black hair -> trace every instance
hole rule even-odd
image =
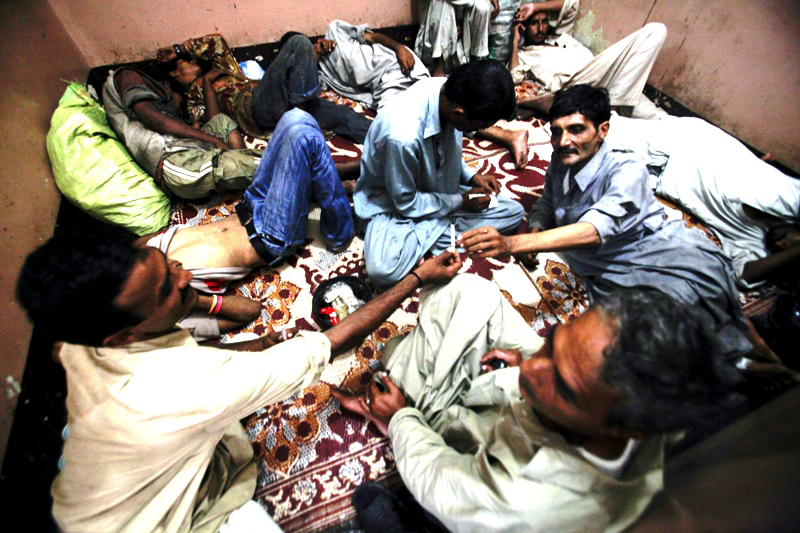
[[[689,307],[654,289],[625,289],[598,300],[594,308],[600,311],[617,330],[615,339],[606,350],[602,376],[611,387],[622,394],[612,409],[608,421],[609,425],[649,434],[667,433],[689,428],[707,426],[724,413],[743,404],[746,398],[733,390],[742,380],[741,375],[726,358],[712,328]]]
[[[512,78],[509,71],[499,61],[491,59],[484,59],[470,62],[456,68],[450,75],[444,86],[447,100],[464,108],[468,119],[494,123],[498,120],[503,119],[511,120],[516,114],[516,94]]]
[[[50,330],[56,339],[76,344],[99,346],[106,337],[123,329],[138,324],[143,318],[115,307],[112,302],[120,293],[136,261],[144,256],[145,252],[132,246],[133,237],[123,229],[103,227],[53,237],[26,258],[17,282],[16,296],[33,322]]]
[[[604,122],[609,121],[611,112],[609,95],[607,89],[594,87],[586,84],[580,84],[569,88],[559,90],[555,95],[554,100],[549,112],[550,123],[556,119],[576,113],[580,113],[594,124],[595,128]]]

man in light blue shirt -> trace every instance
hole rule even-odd
[[[428,250],[436,254],[450,246],[450,225],[454,224],[456,233],[487,225],[493,226],[502,234],[514,234],[522,218],[524,208],[515,201],[496,195],[500,188],[494,176],[478,174],[463,162],[462,155],[462,132],[486,128],[503,118],[511,118],[515,112],[515,93],[510,74],[498,61],[484,60],[461,66],[448,78],[423,79],[393,99],[380,112],[370,128],[365,142],[361,163],[361,176],[356,185],[354,200],[356,216],[367,222],[365,241],[365,261],[368,275],[377,285],[389,285],[404,277]]]

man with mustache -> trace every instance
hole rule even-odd
[[[488,227],[467,231],[458,240],[471,256],[489,257],[552,251],[562,252],[567,262],[586,284],[591,298],[596,299],[624,287],[648,287],[656,289],[696,308],[721,339],[725,353],[748,370],[782,373],[788,380],[797,378],[779,365],[780,361],[743,315],[734,283],[732,263],[714,243],[698,230],[685,227],[682,220],[665,221],[664,209],[656,200],[650,187],[647,170],[641,160],[629,150],[614,149],[605,139],[609,131],[610,107],[608,93],[605,89],[579,85],[557,92],[550,114],[554,158],[547,171],[544,191],[527,216],[530,233],[505,237]]]
[[[142,248],[120,237],[121,230],[107,229],[56,236],[27,257],[17,284],[17,296],[31,319],[58,340],[53,353],[66,370],[69,433],[64,446],[65,465],[53,483],[53,515],[63,532],[184,533],[275,531],[276,527],[260,504],[252,501],[258,473],[251,444],[239,420],[262,406],[282,400],[317,382],[330,358],[355,347],[421,285],[448,282],[462,265],[458,255],[449,252],[420,264],[411,274],[324,333],[306,331],[285,342],[266,336],[253,341],[249,352],[201,346],[174,324],[192,308],[198,295],[189,285],[193,276],[153,247]]]
[[[512,30],[512,49],[508,65],[515,83],[519,84],[525,79],[533,80],[544,91],[537,95],[520,99],[517,104],[547,113],[554,94],[560,89],[585,84],[607,88],[611,98],[611,104],[619,113],[638,118],[654,118],[664,113],[643,95],[642,91],[658,54],[666,38],[667,31],[664,25],[659,23],[650,23],[614,44],[595,57],[592,52],[566,32],[558,31],[550,25],[550,14],[538,6],[546,6],[552,2],[540,4],[528,4],[520,8],[517,15],[519,22]]]
[[[445,287],[422,292],[419,325],[396,345],[387,346],[382,357],[390,374],[381,376],[386,393],[373,383],[364,397],[335,391],[344,406],[367,417],[391,439],[398,471],[414,498],[451,532],[622,531],[640,515],[656,492],[662,488],[664,434],[713,420],[744,399],[731,391],[738,380],[737,372],[723,357],[712,331],[689,308],[655,291],[628,290],[608,295],[579,317],[551,329],[543,341],[491,283],[471,275],[459,275]],[[394,502],[382,487],[367,483],[355,492],[353,502],[365,533],[408,531],[442,531],[431,525],[413,503]],[[499,362],[511,367],[488,372]]]

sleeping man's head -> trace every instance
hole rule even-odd
[[[170,263],[164,254],[153,248],[135,248],[129,234],[112,228],[54,237],[31,254],[26,260],[17,283],[17,297],[33,322],[47,327],[58,340],[94,346],[119,346],[168,331],[192,309],[198,294],[188,285],[193,275],[177,265]]]

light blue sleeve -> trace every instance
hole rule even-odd
[[[405,143],[390,139],[386,143],[384,153],[384,166],[385,186],[390,195],[396,211],[400,215],[407,218],[416,219],[442,218],[462,207],[462,196],[458,193],[439,193],[418,191],[415,178],[421,174],[419,159],[414,149],[413,143]]]

